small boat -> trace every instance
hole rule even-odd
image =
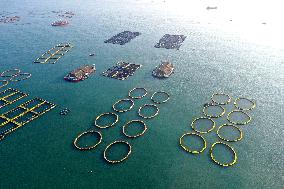
[[[208,10],[212,10],[215,9],[216,11],[217,7],[218,6],[213,7],[209,6],[205,8]]]
[[[67,21],[58,20],[60,21],[56,21],[51,24],[53,26],[64,26],[69,24],[69,22]]]
[[[89,56],[96,56],[94,55],[96,54],[93,53],[89,54]]]
[[[155,77],[162,78],[167,78],[173,73],[174,69],[173,64],[168,61],[161,61],[163,62],[152,71],[152,75]]]
[[[96,70],[95,65],[95,64],[91,65],[85,65],[81,67],[74,70],[68,74],[64,77],[65,80],[73,82],[77,82],[82,81],[88,78],[90,74],[95,73]]]

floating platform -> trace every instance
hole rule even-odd
[[[18,16],[2,16],[2,19],[0,16],[0,23],[6,23],[4,24],[19,22],[20,21],[20,17]]]
[[[0,109],[17,101],[29,95],[26,93],[24,93],[16,89],[10,88],[9,88],[1,92],[0,93]]]
[[[166,78],[170,77],[170,75],[174,72],[174,68],[173,64],[168,61],[165,61],[163,62],[152,71],[152,75],[155,77],[160,78]]]
[[[70,23],[66,20],[62,21],[63,20],[59,20],[54,22],[50,25],[53,26],[65,26],[69,24]]]
[[[36,63],[40,63],[44,64],[49,63],[53,64],[55,63],[67,53],[73,46],[69,43],[64,43],[66,44],[59,44],[49,50],[43,54],[33,62]]]
[[[5,87],[7,85],[8,85],[9,82],[6,80],[0,80],[0,88]]]
[[[128,78],[129,76],[133,76],[136,70],[140,68],[143,65],[134,64],[125,62],[121,61],[123,62],[118,62],[117,65],[114,66],[105,71],[102,75],[108,77],[114,78],[120,80],[124,80]]]
[[[35,99],[30,100],[7,112],[1,115],[0,116],[0,141],[8,134],[12,133],[13,132],[19,128],[30,122],[49,111],[55,107],[56,105],[52,103],[42,99],[38,98],[33,98]]]
[[[104,43],[110,43],[115,44],[124,45],[129,42],[136,37],[142,34],[139,32],[124,31],[114,36],[109,39],[104,41]]]
[[[179,49],[183,42],[186,38],[186,36],[182,35],[175,35],[165,34],[154,47],[158,48],[175,49],[179,50]]]
[[[88,78],[91,74],[95,73],[96,70],[95,65],[95,64],[91,65],[84,65],[74,70],[65,76],[64,79],[67,81],[73,82],[77,82],[82,81]]]
[[[29,78],[33,75],[29,73],[23,73],[20,69],[14,68],[16,69],[11,69],[3,71],[0,75],[0,80],[2,81],[6,80],[4,81],[10,82],[8,81],[16,82],[28,79]],[[1,80],[1,77],[6,79],[2,80]],[[1,85],[0,87],[1,89]]]

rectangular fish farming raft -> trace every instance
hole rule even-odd
[[[73,47],[70,43],[65,43],[67,44],[59,44],[49,50],[43,54],[33,62],[36,63],[43,63],[41,64],[49,63],[53,64],[55,63],[62,57]]]
[[[30,100],[7,112],[1,115],[0,116],[0,141],[8,134],[12,133],[13,132],[19,128],[30,122],[49,111],[55,107],[56,105],[52,103],[42,99],[38,98],[33,98],[35,99]]]
[[[0,93],[0,109],[17,101],[29,95],[27,94],[17,90],[18,89],[9,88],[1,92]]]
[[[179,50],[179,49],[186,37],[187,36],[181,35],[175,35],[165,34],[154,47],[158,48],[175,49]]]
[[[123,62],[119,62],[114,66],[106,70],[102,75],[108,77],[114,78],[120,80],[124,80],[128,78],[130,76],[134,75],[135,71],[141,67],[143,65],[133,64],[125,62],[121,61]]]
[[[129,42],[136,37],[142,34],[138,32],[124,31],[114,36],[109,39],[104,41],[104,43],[110,43],[115,44],[124,45]]]

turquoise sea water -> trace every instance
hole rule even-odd
[[[67,2],[50,1],[46,2],[17,0],[0,2],[0,11],[16,12],[23,19],[17,24],[0,24],[0,71],[17,67],[33,74],[31,79],[16,83],[10,83],[8,87],[13,87],[30,94],[29,99],[37,96],[58,104],[57,108],[21,128],[0,142],[0,188],[158,188],[280,188],[284,185],[283,110],[283,49],[275,49],[241,40],[235,36],[223,33],[211,26],[175,16],[161,9],[157,11],[150,2],[134,1],[77,1]],[[203,104],[209,102],[211,94],[222,91],[229,94],[234,98],[241,96],[256,99],[257,107],[248,113],[252,116],[252,124],[240,126],[244,133],[244,140],[232,144],[238,155],[238,164],[229,168],[222,168],[212,162],[209,155],[209,147],[219,138],[213,132],[203,135],[207,141],[207,149],[200,155],[187,154],[179,145],[179,137],[186,132],[191,132],[190,123],[196,117],[201,117]],[[94,118],[102,113],[111,111],[112,104],[122,98],[126,98],[129,90],[135,87],[144,87],[148,89],[149,94],[141,100],[135,100],[134,110],[120,115],[120,121],[116,126],[102,131],[103,141],[96,149],[84,152],[76,150],[71,143],[78,134],[93,127]],[[139,118],[136,113],[140,105],[151,102],[149,96],[159,90],[167,91],[172,97],[167,103],[160,105],[160,113],[156,118],[146,121],[149,130],[141,137],[136,139],[127,139],[121,134],[122,127],[127,121]],[[132,153],[127,161],[116,165],[107,164],[103,158],[103,151],[108,144],[118,139],[127,140],[132,146]],[[104,77],[100,74],[119,60],[123,60],[144,65],[133,76],[124,81]],[[71,42],[75,47],[55,64],[40,65],[32,63],[39,55],[60,42]],[[97,73],[81,83],[69,83],[62,79],[67,73],[80,65],[96,63]],[[165,33],[186,35],[187,37],[180,50],[157,49],[153,46]],[[170,59],[175,64],[175,74],[167,80],[154,79],[151,75],[151,70],[164,59]],[[123,46],[102,43],[104,40],[124,30],[138,31],[143,34]],[[68,27],[51,27],[50,23],[58,18],[50,11],[69,10],[76,13]],[[67,106],[71,111],[68,116],[60,116],[58,111]],[[25,101],[21,100],[14,104],[1,109],[1,114]],[[224,123],[225,119],[216,119],[217,125]],[[93,52],[97,53],[95,57],[87,56]],[[229,111],[232,106],[225,106]]]

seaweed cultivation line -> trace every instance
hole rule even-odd
[[[0,99],[1,105],[0,103],[0,108],[2,108],[15,102],[29,95],[26,93],[24,93],[16,89],[10,88],[9,88],[1,92],[0,93]]]
[[[4,127],[7,126],[8,128],[0,133],[0,139],[2,140],[6,135],[11,133],[18,129],[19,128],[30,122],[49,111],[55,107],[56,105],[52,103],[42,99],[38,98],[34,98],[34,99],[27,101],[26,102],[11,110],[1,115],[0,114],[0,119],[4,120],[4,121],[0,123],[0,127]],[[12,124],[13,126],[9,128],[8,126],[10,125],[8,124]]]
[[[204,137],[200,134],[212,133],[216,133],[219,139],[226,142],[237,142],[243,139],[243,132],[237,125],[243,125],[247,124],[251,122],[251,118],[247,112],[248,111],[254,109],[256,105],[254,101],[247,98],[239,97],[234,102],[233,110],[227,114],[227,120],[231,123],[225,123],[218,127],[217,131],[213,132],[216,126],[216,122],[212,119],[217,119],[225,115],[226,111],[223,106],[227,105],[233,100],[228,94],[222,93],[214,93],[211,97],[211,102],[204,104],[203,110],[202,108],[203,114],[207,117],[200,117],[193,120],[191,124],[191,127],[195,133],[184,133],[180,139],[180,145],[185,151],[197,154],[203,152],[206,147],[206,141]],[[237,163],[237,153],[233,147],[223,142],[217,141],[212,144],[212,145],[209,151],[209,155],[213,162],[220,166],[224,167],[228,167],[233,165]],[[194,135],[198,136],[203,139],[204,146],[200,151],[192,150],[183,143],[183,137],[188,135]],[[214,150],[216,145],[222,146],[230,150],[235,158],[230,162],[221,162],[214,154]],[[210,128],[205,131],[196,128],[196,123],[200,120],[208,120],[213,124]],[[226,128],[231,128],[238,132],[238,136],[232,138],[220,133],[222,132],[220,131]],[[216,115],[208,113],[208,107],[219,107],[222,111]],[[250,106],[241,106],[240,100],[243,100],[250,104]],[[232,118],[234,114],[243,114],[237,120]],[[244,119],[243,116],[246,116],[245,120],[239,120],[240,118]]]
[[[66,44],[59,44],[49,50],[43,54],[38,58],[33,62],[35,63],[40,63],[44,64],[49,63],[54,64],[68,52],[73,46],[69,43],[64,43]]]

